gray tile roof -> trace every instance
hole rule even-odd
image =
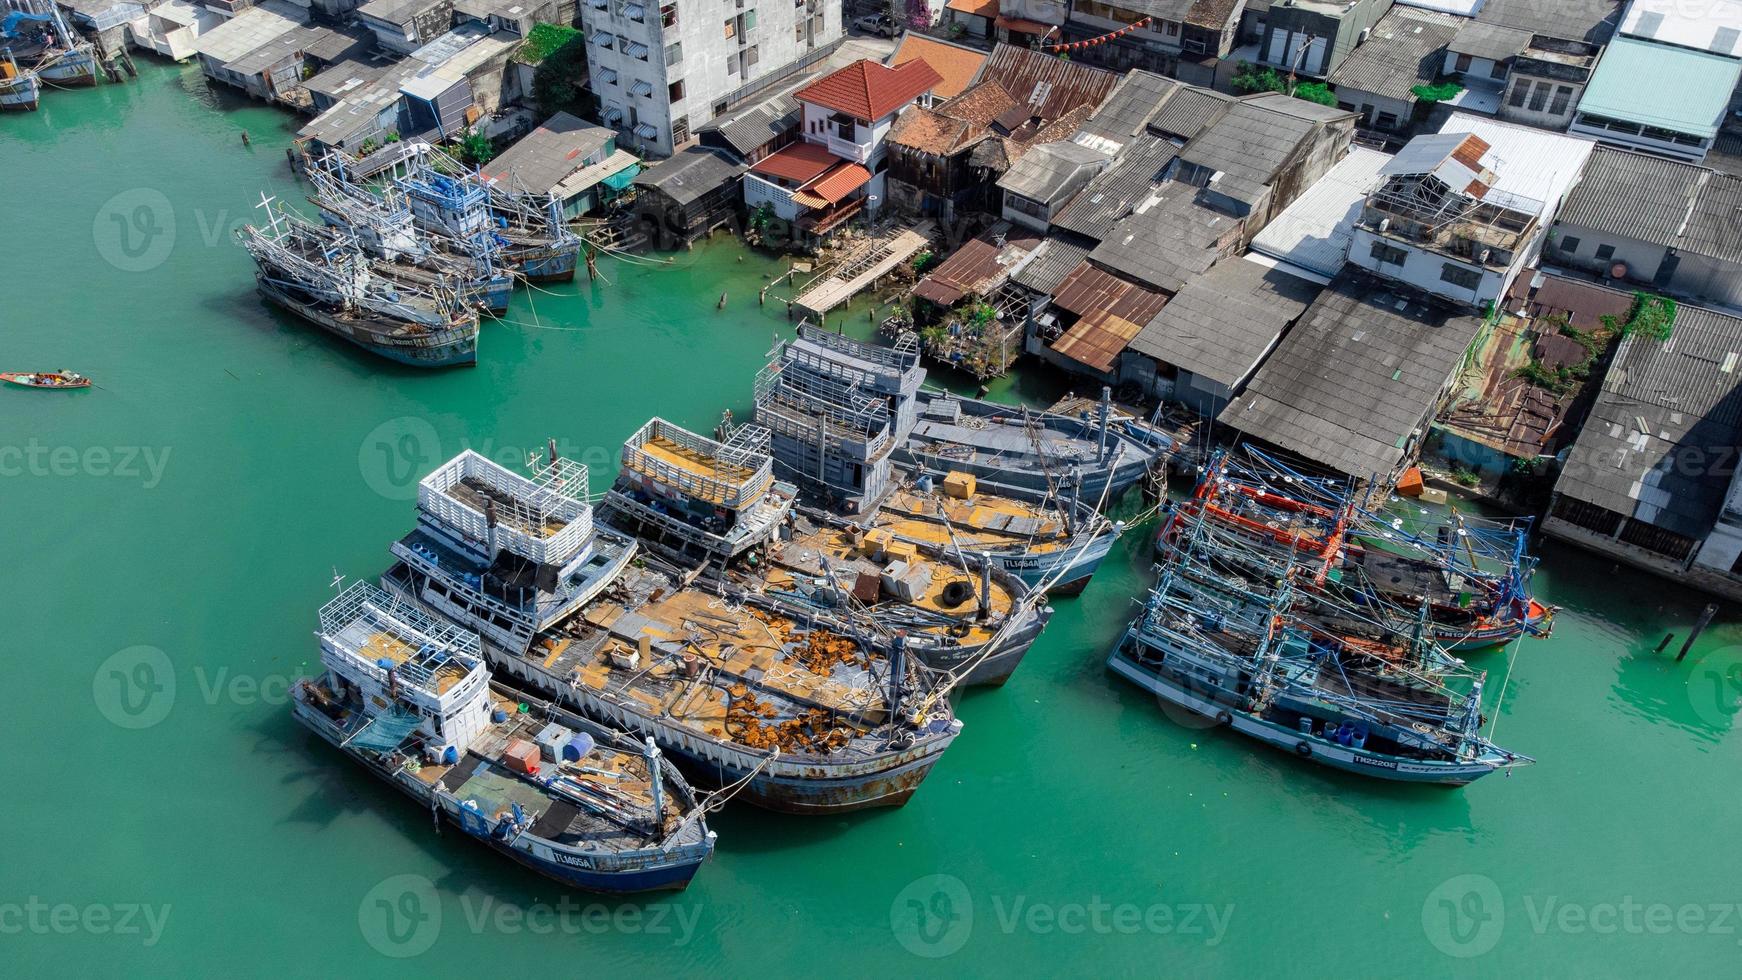
[[[1479,22],[1504,26],[1557,38],[1603,44],[1612,37],[1620,19],[1622,0],[1487,0],[1475,18]]]
[[[582,120],[565,112],[558,112],[481,168],[488,176],[503,176],[532,192],[541,194],[550,193],[558,183],[587,165],[588,158],[596,156],[603,158],[606,146],[614,139],[615,130]]]
[[[1416,101],[1411,89],[1415,86],[1432,83],[1438,76],[1444,60],[1443,50],[1458,35],[1463,19],[1447,14],[1396,5],[1373,27],[1369,39],[1355,48],[1331,74],[1327,80],[1339,90],[1350,89],[1408,103]]]
[[[1411,434],[1435,408],[1442,390],[1479,330],[1479,318],[1396,294],[1380,281],[1347,273],[1321,294],[1251,380],[1246,390],[1225,408],[1218,421],[1252,437],[1280,447],[1338,473],[1361,478],[1388,475],[1400,461]]]
[[[634,178],[633,184],[658,190],[680,204],[688,204],[740,177],[747,169],[746,165],[736,162],[724,151],[691,144],[668,159],[646,169]]]
[[[1250,374],[1290,324],[1306,310],[1321,289],[1313,283],[1246,259],[1229,259],[1188,283],[1131,343],[1129,348],[1233,389]]]
[[[1219,192],[1253,203],[1256,192],[1268,185],[1301,144],[1316,131],[1317,125],[1313,120],[1288,112],[1277,111],[1267,103],[1241,99],[1231,105],[1227,111],[1180,151],[1182,161],[1225,175],[1216,183]]]
[[[1032,146],[998,181],[998,187],[1037,201],[1048,202],[1071,190],[1085,169],[1099,169],[1108,159],[1098,151],[1072,142],[1059,141]]]
[[[1135,138],[1108,169],[1095,176],[1069,205],[1053,219],[1053,226],[1101,241],[1111,233],[1115,223],[1146,197],[1160,180],[1160,176],[1178,154],[1172,143],[1148,135]]]
[[[801,106],[791,94],[807,80],[761,102],[714,119],[697,129],[697,133],[717,132],[722,139],[742,156],[746,156],[760,146],[801,124]]]
[[[439,4],[442,0],[369,0],[356,9],[359,15],[372,17],[389,23],[404,24],[425,11],[433,8]]]
[[[1572,189],[1559,213],[1559,221],[1603,233],[1628,237],[1665,246],[1672,245],[1682,230],[1706,172],[1703,168],[1654,156],[1599,146],[1592,152],[1578,184]]]
[[[1069,275],[1088,256],[1090,249],[1086,246],[1073,243],[1049,236],[1024,263],[1014,268],[1010,280],[1041,295],[1051,296]]]
[[[1475,20],[1467,20],[1447,47],[1451,52],[1497,62],[1522,54],[1529,47],[1533,32]]]
[[[1195,137],[1235,100],[1232,96],[1195,86],[1184,86],[1175,92],[1155,113],[1148,126],[1151,133],[1174,139],[1189,140]]]
[[[1134,70],[1124,77],[1078,131],[1076,139],[1086,145],[1097,146],[1101,140],[1120,145],[1128,143],[1137,135],[1143,132],[1148,119],[1169,96],[1185,86],[1181,83],[1148,71]],[[1116,153],[1118,145],[1111,149]]]
[[[1708,177],[1677,246],[1682,251],[1694,252],[1733,263],[1742,262],[1742,179],[1726,173],[1712,172]]]
[[[1742,319],[1684,304],[1678,310],[1671,340],[1662,342],[1639,336],[1622,340],[1595,403],[1556,485],[1556,492],[1689,537],[1702,539],[1711,528],[1726,495],[1736,461],[1735,450],[1742,437],[1742,373],[1733,369],[1742,355]]]
[[[1118,221],[1107,238],[1090,253],[1091,261],[1134,281],[1173,293],[1210,267],[1220,254],[1219,243],[1222,237],[1238,227],[1238,220],[1197,203],[1197,189],[1181,182],[1166,183],[1139,202],[1131,214]]]

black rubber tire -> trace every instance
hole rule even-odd
[[[1217,713],[1214,720],[1220,725],[1226,726],[1231,724],[1233,719],[1231,713],[1224,710]]]
[[[974,598],[975,590],[973,585],[965,581],[957,580],[949,583],[945,586],[939,598],[939,604],[945,608],[955,608]]]
[[[1296,744],[1295,750],[1296,754],[1304,758],[1310,757],[1313,753],[1312,747],[1307,741],[1302,741]]]

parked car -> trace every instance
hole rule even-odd
[[[892,38],[901,30],[896,21],[885,12],[856,18],[852,23],[852,28],[856,31],[870,34],[884,38]]]

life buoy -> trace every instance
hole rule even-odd
[[[1313,750],[1309,742],[1303,740],[1296,745],[1295,750],[1298,755],[1304,758],[1312,756]]]

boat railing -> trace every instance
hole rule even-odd
[[[625,469],[641,473],[688,496],[734,510],[742,510],[764,496],[773,484],[772,458],[767,454],[768,429],[757,426],[740,427],[729,442],[723,444],[656,417],[639,429],[623,446],[622,459]],[[655,439],[667,440],[695,457],[683,464],[646,450]]]
[[[594,532],[586,466],[563,457],[543,466],[531,479],[514,473],[469,449],[437,469],[419,483],[418,507],[431,518],[476,542],[494,542],[506,550],[540,564],[564,566],[584,549]],[[476,506],[457,495],[462,483],[481,484],[492,506]]]
[[[417,690],[438,702],[468,695],[474,686],[489,681],[478,634],[433,617],[407,601],[367,581],[357,581],[321,609],[319,617],[324,645],[351,660],[354,667]],[[455,676],[458,683],[443,691],[438,680],[444,673]]]

